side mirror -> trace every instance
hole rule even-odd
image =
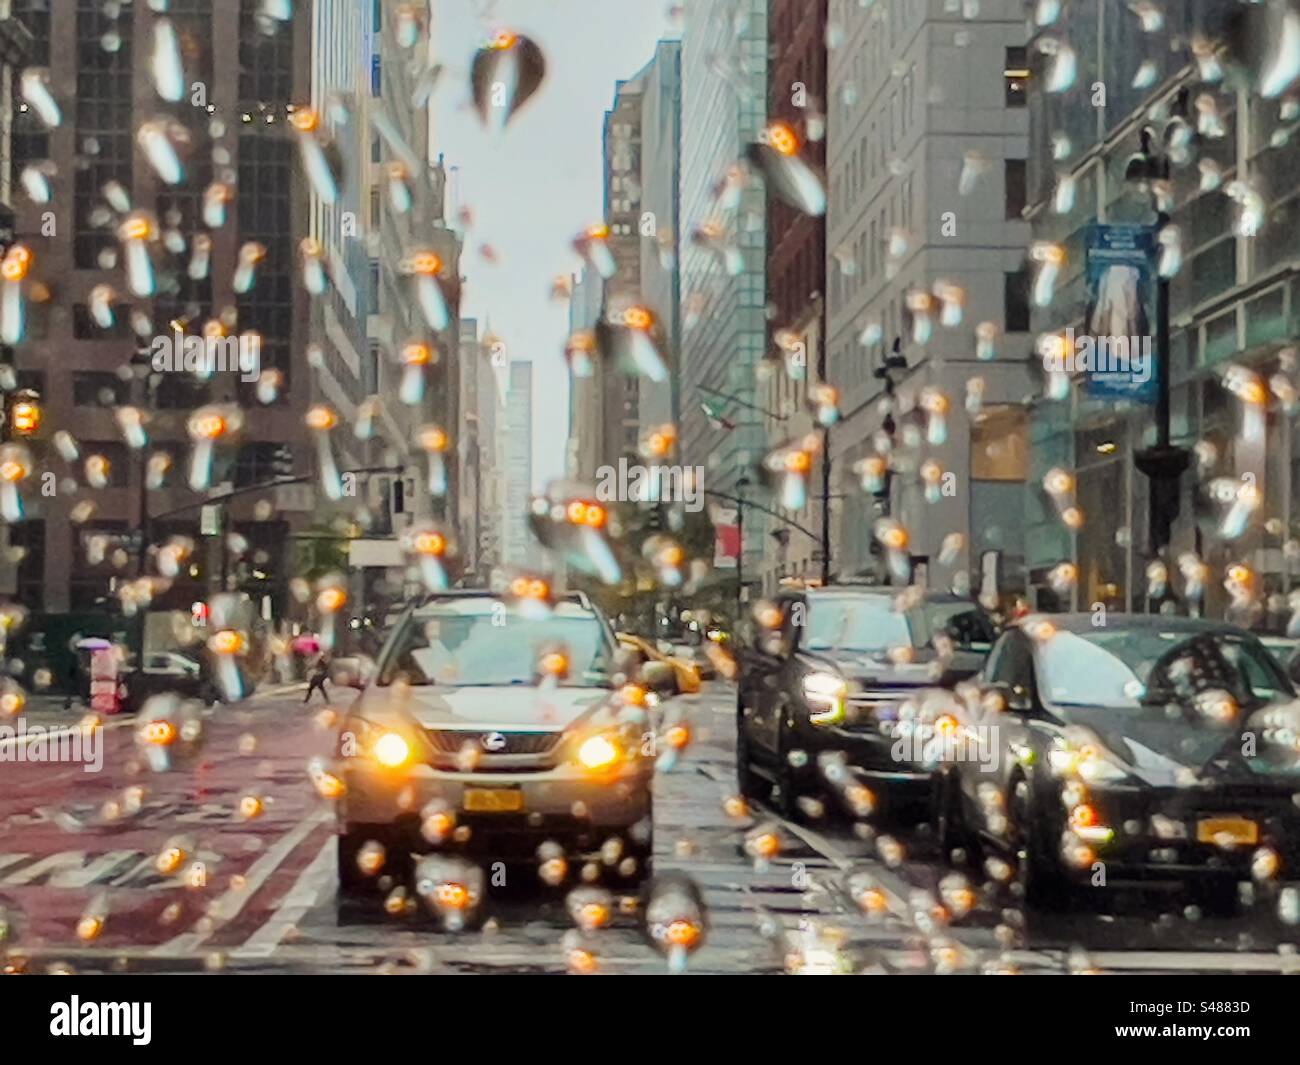
[[[1032,701],[1028,692],[1024,687],[1006,682],[993,682],[983,684],[980,688],[981,696],[998,696],[1007,710],[1018,713],[1029,713],[1033,708]]]
[[[677,693],[677,684],[675,672],[668,663],[655,661],[645,662],[641,669],[639,675],[640,683],[645,687],[655,692],[661,696],[670,696]]]
[[[365,688],[373,676],[375,664],[373,660],[364,656],[346,657],[335,659],[331,665],[330,678],[335,684],[360,690]]]

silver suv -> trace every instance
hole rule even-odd
[[[596,860],[602,881],[638,884],[648,875],[652,850],[652,758],[643,739],[649,728],[644,708],[626,702],[613,688],[617,649],[609,622],[581,596],[572,596],[541,613],[482,592],[451,592],[432,596],[403,613],[340,728],[339,751],[345,788],[338,806],[338,866],[341,896],[412,883],[416,854],[462,855],[484,868],[500,861],[534,860],[564,872],[569,860]]]

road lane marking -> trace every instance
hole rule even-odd
[[[31,883],[48,872],[74,865],[80,867],[84,861],[85,856],[84,852],[74,851],[60,851],[46,856],[16,872],[4,878],[3,883],[7,886],[23,886]]]
[[[42,731],[38,732],[27,731],[22,734],[0,738],[0,750],[28,744],[37,740],[48,743],[56,741],[63,736],[69,736],[83,731],[81,724],[72,724],[59,727],[47,726],[38,721],[34,721],[26,727],[38,726]],[[109,721],[101,721],[97,728],[101,731],[107,731],[127,726],[134,722],[130,719],[120,719]],[[61,763],[47,761],[30,764],[57,765]],[[62,763],[63,764],[80,764],[78,763]]]
[[[273,954],[288,931],[318,904],[323,894],[327,893],[335,873],[336,837],[331,835],[311,862],[295,882],[289,893],[277,908],[273,917],[264,924],[242,945],[231,952],[232,956],[239,958],[265,958]]]
[[[135,860],[140,852],[133,850],[115,850],[92,858],[90,862],[77,869],[57,873],[48,880],[48,886],[56,888],[84,888],[110,875],[125,862]]]
[[[251,865],[240,887],[230,886],[207,912],[212,921],[211,927],[205,932],[185,932],[153,949],[150,953],[156,956],[172,956],[193,951],[220,928],[238,916],[248,902],[295,848],[320,824],[333,817],[333,810],[318,808],[283,836]]]
[[[0,872],[7,868],[21,864],[33,856],[28,853],[5,853],[0,855]]]

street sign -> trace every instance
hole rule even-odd
[[[220,535],[222,531],[222,507],[217,504],[202,505],[201,511],[200,528],[201,535],[208,536]]]

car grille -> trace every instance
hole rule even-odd
[[[897,718],[896,708],[913,693],[911,689],[905,688],[889,689],[865,689],[851,692],[846,700],[845,727],[851,731],[878,732],[882,720]]]
[[[492,749],[483,743],[484,738],[493,734],[493,730],[440,730],[430,729],[428,735],[435,750],[442,754],[457,755],[468,745],[485,755],[538,755],[550,753],[560,742],[563,733],[556,731],[500,731],[496,733],[505,739],[504,745]]]
[[[873,711],[883,706],[890,705],[896,706],[907,698],[909,694],[909,689],[867,689],[849,693],[847,701],[848,705]]]

